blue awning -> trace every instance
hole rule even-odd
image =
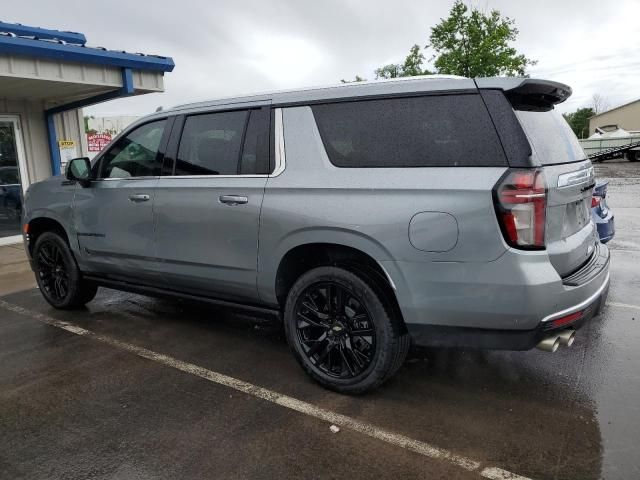
[[[33,59],[47,59],[59,62],[77,63],[87,65],[94,65],[115,68],[120,70],[123,86],[115,88],[100,88],[96,94],[70,96],[44,111],[51,158],[52,173],[56,175],[60,173],[60,155],[56,140],[55,124],[53,119],[54,115],[68,110],[80,108],[108,100],[137,94],[134,84],[134,72],[143,72],[154,73],[159,76],[172,71],[175,65],[171,57],[110,50],[104,48],[86,46],[87,39],[83,33],[62,31],[2,22],[0,22],[0,55],[8,55]],[[15,76],[12,71],[10,77]]]
[[[102,65],[140,70],[171,72],[175,65],[172,58],[156,55],[150,55],[109,50],[99,47],[86,47],[86,37],[82,33],[65,32],[0,22],[0,52],[12,55],[20,55]]]

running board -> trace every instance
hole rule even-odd
[[[105,278],[100,276],[84,275],[83,278],[92,282],[102,287],[155,297],[168,297],[179,298],[201,302],[232,309],[261,314],[280,316],[281,312],[280,309],[273,307],[259,306],[224,300],[204,296],[194,295],[163,288],[136,284],[124,281]]]

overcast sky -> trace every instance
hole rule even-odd
[[[85,33],[89,46],[171,56],[177,67],[165,76],[165,93],[111,101],[85,110],[92,115],[141,114],[152,112],[160,105],[167,107],[188,102],[239,94],[305,86],[337,83],[342,78],[353,78],[356,74],[372,79],[374,69],[382,64],[401,61],[414,43],[425,46],[432,26],[448,13],[453,0],[423,1],[331,0],[327,1],[279,0],[258,1],[174,0],[89,2],[85,0],[25,0],[4,5],[2,21]],[[541,77],[568,83],[575,93],[561,108],[565,111],[588,105],[594,92],[603,95],[612,107],[640,97],[640,0],[605,1],[601,0],[476,0],[471,3],[484,10],[496,9],[515,20],[520,33],[515,45],[518,50],[539,63],[529,71],[532,77]]]

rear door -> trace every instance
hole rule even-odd
[[[158,183],[154,210],[156,231],[156,255],[163,264],[164,277],[169,288],[196,294],[241,301],[256,301],[258,297],[256,284],[258,237],[260,213],[269,166],[269,140],[270,108],[263,108],[193,114],[180,118],[181,125],[176,125],[177,136],[173,139],[165,167],[171,161],[170,174],[162,177]]]
[[[591,257],[598,239],[596,227],[592,221],[590,212],[592,192],[595,185],[594,170],[572,131],[560,113],[554,109],[549,111],[516,111],[516,115],[532,147],[534,162],[542,166],[548,189],[545,237],[546,246],[551,262],[559,274],[564,277],[578,269]]]

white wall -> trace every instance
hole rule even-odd
[[[0,98],[0,113],[10,115],[17,115],[20,119],[21,130],[20,134],[24,143],[28,178],[30,182],[38,181],[47,178],[51,175],[50,160],[44,112],[44,106],[42,102],[22,100],[8,100]]]
[[[11,115],[17,115],[20,120],[21,129],[20,133],[25,149],[28,181],[31,183],[49,178],[52,173],[43,102],[37,101],[5,99],[0,98],[0,114]],[[79,157],[87,154],[87,149],[81,110],[73,110],[54,116],[58,140],[72,140],[76,142]]]

